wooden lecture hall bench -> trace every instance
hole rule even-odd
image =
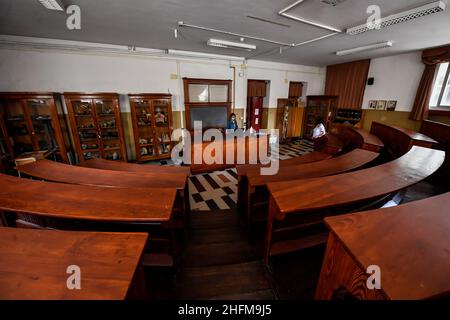
[[[172,265],[177,256],[174,216],[174,207],[177,190],[173,188],[129,188],[126,193],[122,188],[109,188],[94,186],[64,184],[26,179],[0,174],[0,208],[7,226],[17,226],[31,228],[94,231],[108,231],[117,232],[122,231],[151,233],[149,250],[149,254],[144,257],[144,263],[148,265]]]
[[[141,258],[147,242],[147,234],[143,233],[74,232],[47,230],[38,230],[0,227],[0,300],[120,300],[133,298],[141,299],[147,296],[141,262]],[[79,268],[81,278],[80,285],[82,290],[69,290],[67,282],[70,275],[66,272],[71,265]]]

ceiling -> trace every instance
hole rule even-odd
[[[353,36],[344,33],[325,39],[294,48],[289,48],[280,54],[278,45],[247,39],[246,42],[257,45],[257,50],[253,52],[208,47],[205,42],[212,37],[225,40],[239,41],[239,37],[188,28],[179,28],[178,38],[175,39],[173,30],[178,27],[178,21],[196,25],[288,43],[298,43],[326,35],[329,31],[280,16],[278,12],[296,0],[114,0],[60,0],[64,5],[75,4],[81,6],[82,20],[82,30],[69,31],[66,27],[66,13],[46,10],[37,0],[0,0],[0,34],[26,36],[135,46],[159,49],[176,49],[228,55],[243,56],[254,59],[316,66],[320,66],[366,58],[372,58],[390,55],[443,45],[450,42],[450,3],[446,11],[382,29]],[[323,3],[319,0],[306,0],[288,13],[342,29],[365,23],[368,17],[366,10],[369,5],[379,5],[384,16],[432,2],[432,0],[347,0],[335,7]],[[394,47],[341,57],[335,55],[336,51],[343,50],[389,40],[394,41]],[[246,17],[252,16],[280,23],[275,24]]]

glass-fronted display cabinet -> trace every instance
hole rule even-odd
[[[64,96],[72,129],[73,137],[77,151],[79,161],[83,161],[95,158],[101,158],[109,160],[115,160],[126,161],[126,152],[121,123],[118,95],[113,93],[86,94],[78,93],[65,93]]]
[[[0,109],[4,140],[4,148],[7,155],[13,160],[20,157],[33,156],[45,157],[52,156],[57,160],[68,163],[67,149],[69,148],[67,141],[63,136],[60,124],[60,120],[64,120],[61,104],[57,104],[52,93],[0,93]]]
[[[170,158],[172,146],[171,137],[173,128],[172,123],[172,107],[170,94],[129,94],[132,118],[132,122],[136,149],[136,157],[138,162],[142,162],[161,159]]]
[[[328,132],[328,123],[333,121],[336,115],[337,105],[339,97],[335,96],[307,96],[307,105],[305,111],[305,116],[303,134],[303,138],[310,140],[312,139],[313,130],[316,125],[316,119],[321,118],[325,127]]]

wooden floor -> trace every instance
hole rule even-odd
[[[177,270],[161,270],[150,268],[145,269],[147,284],[152,299],[215,299],[248,300],[295,299],[308,300],[313,299],[320,272],[322,261],[325,251],[325,246],[316,247],[291,254],[276,257],[271,260],[271,273],[266,271],[262,263],[262,248],[265,226],[261,225],[246,227],[243,223],[238,213],[232,210],[217,210],[219,211],[193,212],[190,226],[183,242],[187,244],[182,250],[181,260]],[[449,187],[427,181],[408,189],[403,202],[408,202],[432,196],[449,191]]]

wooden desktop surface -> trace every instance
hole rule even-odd
[[[315,151],[306,154],[302,156],[284,160],[280,160],[279,163],[280,167],[291,166],[319,161],[329,159],[333,157],[329,154]],[[249,164],[245,165],[236,165],[236,169],[238,176],[242,176],[247,174],[247,173],[251,174],[255,174],[261,171],[261,167],[268,167],[267,165],[255,164]]]
[[[13,212],[26,213],[39,216],[69,219],[75,219],[110,222],[153,222],[157,223],[168,222],[171,218],[177,190],[173,188],[146,189],[140,188],[131,188],[126,190],[119,188],[110,188],[56,183],[39,181],[21,178],[0,174],[0,210]]]
[[[88,168],[69,165],[48,160],[38,160],[38,161],[17,167],[19,171],[33,177],[55,182],[84,185],[114,187],[131,188],[174,188],[183,190],[187,182],[187,173],[173,174],[169,174],[157,172],[139,173]]]
[[[281,182],[269,183],[268,187],[278,211],[276,219],[284,219],[285,213],[304,211],[348,204],[358,201],[369,200],[373,198],[395,192],[420,181],[434,173],[443,163],[445,156],[443,151],[414,146],[407,154],[395,160],[376,167],[338,175],[303,180],[299,181],[295,180]]]
[[[414,300],[434,298],[450,294],[450,239],[449,235],[450,225],[450,192],[442,195],[390,208],[357,213],[343,216],[325,218],[325,222],[332,233],[344,247],[348,254],[363,271],[373,264],[381,268],[381,288],[387,299],[410,299]],[[333,255],[332,248],[326,248],[330,256],[325,258],[316,298],[323,299],[330,298],[331,291],[337,289],[339,279],[352,278],[351,270],[342,270],[336,267],[341,264]]]
[[[189,175],[190,171],[189,167],[170,166],[150,165],[138,164],[132,163],[128,163],[121,161],[114,161],[96,158],[89,160],[79,163],[79,166],[88,168],[109,170],[130,172],[141,173],[155,173],[178,174],[184,174]]]
[[[250,186],[254,187],[264,185],[271,182],[295,180],[322,176],[333,175],[352,170],[365,165],[376,159],[380,155],[377,153],[360,149],[356,149],[346,154],[329,159],[295,166],[281,167],[276,175],[261,175],[259,171],[255,174],[251,174],[247,173],[247,178]]]
[[[0,300],[82,300],[89,299],[113,300],[126,299],[136,270],[139,266],[141,257],[148,237],[146,233],[115,233],[73,232],[8,228],[0,227]],[[79,266],[81,271],[81,290],[68,290],[67,285],[67,280],[70,275],[66,273],[67,268],[72,265]]]

